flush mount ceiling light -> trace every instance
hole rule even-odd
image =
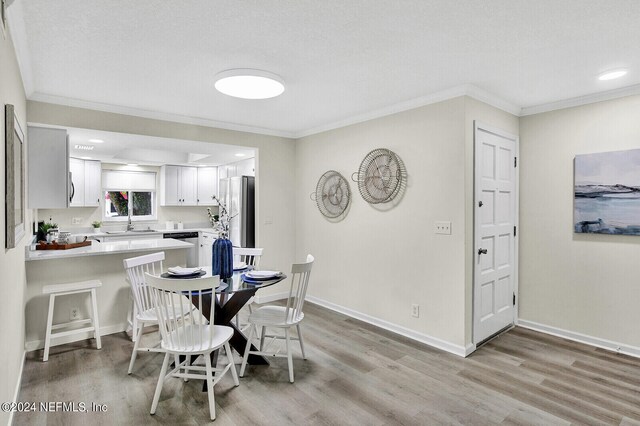
[[[598,79],[602,81],[605,81],[619,78],[627,74],[627,70],[625,69],[616,69],[618,70],[613,70],[605,72],[599,75]]]
[[[232,69],[221,72],[215,76],[215,88],[222,93],[229,96],[246,99],[266,99],[276,97],[283,93],[285,89],[283,80],[278,76],[272,73],[266,71],[251,69]]]
[[[94,149],[96,147],[89,145],[83,145],[77,144],[73,147],[75,147],[75,149],[82,150],[90,151]]]

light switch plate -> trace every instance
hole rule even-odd
[[[437,234],[441,234],[450,235],[451,233],[451,222],[449,221],[438,221],[436,222],[435,223],[435,233]]]

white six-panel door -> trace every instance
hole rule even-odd
[[[517,162],[518,138],[476,122],[475,127],[475,171],[474,224],[474,320],[473,343],[478,343],[514,323],[516,317],[517,251]]]

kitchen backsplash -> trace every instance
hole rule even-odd
[[[61,230],[72,230],[91,227],[91,223],[95,221],[102,221],[101,211],[101,207],[76,207],[78,208],[56,209],[43,209],[37,210],[37,217],[39,221],[49,221],[50,217],[53,223],[57,223]],[[151,221],[133,221],[135,227],[142,228],[149,226],[154,229],[164,229],[166,222],[171,221],[175,223],[181,222],[187,227],[195,224],[199,227],[209,224],[206,207],[202,206],[178,207],[164,207],[158,206],[157,211],[157,220]],[[110,229],[118,229],[126,227],[126,222],[103,222],[103,228]],[[73,224],[73,218],[81,218],[81,223],[77,224]],[[211,207],[213,214],[217,214],[218,207]]]

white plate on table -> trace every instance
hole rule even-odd
[[[233,270],[237,271],[246,269],[248,265],[247,266],[246,262],[234,262],[233,265]]]
[[[194,275],[204,270],[201,268],[188,268],[177,266],[176,267],[172,267],[168,268],[168,273],[169,275],[178,276],[183,276]]]
[[[249,278],[253,280],[265,280],[278,277],[282,275],[282,271],[262,270],[253,270],[246,273],[245,275]]]

